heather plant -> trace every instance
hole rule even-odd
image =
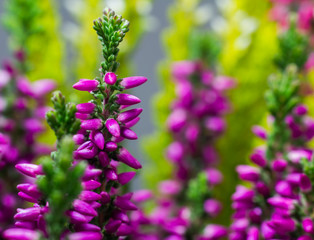
[[[42,237],[52,239],[59,239],[63,237],[70,239],[117,239],[121,237],[130,235],[133,230],[129,225],[128,212],[136,210],[136,206],[131,201],[132,193],[122,193],[121,186],[127,184],[135,175],[134,171],[118,173],[117,169],[119,161],[134,169],[141,169],[141,164],[119,143],[125,139],[135,140],[137,136],[130,128],[138,122],[142,109],[138,108],[128,110],[124,109],[140,102],[140,99],[130,94],[122,93],[123,90],[134,88],[146,82],[146,77],[136,77],[118,78],[115,72],[119,66],[117,59],[119,50],[118,46],[128,31],[129,22],[110,9],[105,9],[102,17],[94,21],[94,28],[102,44],[102,51],[104,59],[101,63],[100,76],[93,79],[82,79],[73,85],[73,89],[90,92],[93,97],[91,101],[76,106],[70,103],[66,104],[63,96],[59,93],[55,93],[52,99],[56,110],[48,112],[46,116],[48,123],[55,132],[57,139],[57,151],[51,154],[51,159],[45,158],[40,165],[30,164],[19,164],[15,167],[24,174],[37,179],[37,184],[22,184],[18,186],[22,198],[30,202],[35,203],[33,207],[25,209],[19,209],[15,217],[15,227],[5,231],[4,236],[8,239],[38,239]],[[74,151],[72,143],[67,135],[73,135],[74,142],[77,146]]]
[[[266,146],[256,148],[249,159],[258,167],[246,165],[238,165],[237,170],[240,179],[251,183],[252,187],[238,186],[232,197],[233,202],[232,206],[235,211],[229,239],[257,239],[261,237],[265,239],[312,239],[312,232],[309,227],[312,221],[309,212],[311,201],[307,194],[311,190],[310,171],[312,151],[308,147],[308,143],[313,137],[313,120],[307,116],[307,108],[301,104],[300,89],[301,84],[299,77],[307,58],[307,42],[292,22],[289,28],[279,39],[281,52],[275,60],[279,70],[286,68],[269,78],[269,89],[266,93],[266,102],[270,116],[269,121],[272,127],[268,133],[262,127],[254,127],[253,132],[259,137],[266,141]],[[293,57],[287,57],[288,46],[293,48],[288,51]]]
[[[224,132],[225,126],[224,116],[229,110],[229,104],[224,91],[234,86],[234,81],[228,77],[216,75],[215,61],[218,53],[217,44],[217,39],[208,34],[195,33],[193,57],[199,60],[177,62],[173,64],[172,75],[174,80],[176,97],[171,104],[171,112],[166,122],[168,131],[172,139],[171,143],[163,150],[173,166],[172,178],[159,182],[159,194],[153,199],[156,205],[152,211],[147,214],[142,211],[138,211],[132,215],[133,228],[138,229],[132,238],[137,239],[221,239],[227,235],[227,230],[223,226],[214,224],[212,220],[221,212],[222,204],[215,197],[213,190],[222,180],[222,175],[216,168],[219,158],[215,148],[216,139]],[[152,193],[146,190],[135,191],[134,200],[140,204],[152,198]]]

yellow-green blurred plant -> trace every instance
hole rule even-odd
[[[52,0],[7,0],[5,3],[5,12],[3,18],[4,25],[8,31],[12,49],[15,51],[23,50],[26,56],[28,65],[23,69],[31,81],[37,80],[41,78],[51,78],[55,80],[59,83],[64,80],[63,63],[63,46],[59,32],[59,21],[56,1]]]
[[[224,205],[223,213],[220,216],[220,222],[226,223],[226,219],[230,219],[231,211],[231,204],[230,197],[235,188],[237,176],[235,170],[236,166],[247,161],[249,152],[252,148],[253,140],[253,135],[251,132],[252,125],[259,124],[264,117],[265,108],[264,99],[264,93],[267,87],[267,78],[274,70],[274,58],[277,53],[278,44],[276,24],[270,21],[269,17],[270,1],[234,0],[229,6],[225,12],[228,28],[224,35],[224,45],[221,60],[225,74],[237,79],[237,88],[231,91],[230,96],[230,100],[233,106],[232,114],[227,117],[228,125],[229,126],[225,134],[220,140],[219,149],[222,162],[221,163],[220,169],[225,177],[222,187],[223,191],[217,192]]]
[[[171,165],[166,159],[164,153],[165,149],[171,142],[171,137],[166,128],[166,120],[170,113],[170,105],[175,96],[173,80],[171,82],[171,64],[175,61],[186,60],[190,56],[189,47],[189,39],[193,32],[194,28],[202,24],[202,19],[197,16],[197,9],[201,0],[175,0],[169,10],[170,26],[163,32],[163,41],[165,48],[166,59],[161,63],[159,67],[162,91],[153,98],[153,105],[154,113],[153,117],[157,129],[153,135],[144,139],[145,144],[143,146],[145,151],[149,157],[151,171],[144,171],[148,174],[144,176],[147,180],[148,184],[151,189],[155,189],[158,182],[165,179],[169,178],[172,171]]]

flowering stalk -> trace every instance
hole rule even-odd
[[[306,116],[307,108],[300,104],[301,100],[299,94],[300,83],[298,79],[297,70],[302,70],[305,61],[298,61],[307,58],[303,56],[306,48],[306,41],[298,41],[302,38],[292,25],[288,31],[280,38],[281,46],[287,47],[287,41],[294,49],[289,52],[293,54],[293,58],[288,58],[285,51],[279,55],[283,59],[277,58],[276,62],[279,69],[295,59],[299,69],[294,65],[289,65],[284,72],[273,76],[269,81],[270,89],[266,94],[266,98],[268,109],[271,115],[272,130],[268,133],[260,127],[254,127],[253,132],[259,137],[267,141],[266,147],[256,148],[250,159],[257,167],[245,165],[239,165],[237,169],[240,179],[252,183],[252,188],[238,186],[232,197],[234,202],[232,206],[235,211],[231,228],[230,239],[269,239],[277,238],[282,239],[312,239],[307,228],[311,221],[309,207],[312,203],[310,198],[303,193],[311,190],[311,181],[302,168],[309,169],[307,162],[311,159],[312,151],[307,148],[307,142],[313,138],[313,119]],[[301,164],[303,158],[308,159]],[[281,50],[288,50],[282,47]]]
[[[222,175],[215,167],[219,161],[215,148],[215,142],[225,129],[224,115],[229,109],[229,103],[224,95],[224,91],[234,86],[233,79],[222,76],[215,76],[214,70],[210,70],[205,66],[216,61],[217,54],[212,36],[199,34],[199,41],[195,41],[198,61],[182,61],[174,64],[172,70],[175,86],[176,98],[171,105],[172,112],[167,120],[167,128],[173,140],[166,150],[167,157],[173,165],[173,178],[160,183],[159,188],[160,193],[157,198],[157,205],[151,214],[147,215],[140,211],[133,215],[133,226],[139,231],[134,235],[134,239],[146,239],[150,237],[154,239],[221,239],[227,235],[227,230],[222,226],[208,223],[218,215],[222,207],[221,203],[215,199],[213,190],[215,185],[219,184],[222,179]],[[143,190],[135,193],[134,200],[142,202],[151,198],[151,193]],[[209,44],[212,48],[208,49]]]
[[[139,121],[139,116],[142,111],[141,108],[127,110],[123,110],[140,102],[140,99],[130,94],[122,93],[124,89],[130,89],[139,86],[148,80],[144,77],[130,77],[119,79],[115,73],[119,65],[117,61],[118,47],[128,30],[129,22],[116,14],[110,9],[104,9],[103,17],[94,21],[94,28],[102,45],[102,49],[104,60],[101,64],[100,72],[100,76],[92,80],[86,79],[82,79],[72,86],[75,89],[81,91],[87,91],[91,93],[94,99],[89,102],[77,105],[77,112],[76,117],[81,119],[81,128],[78,134],[73,137],[75,141],[79,146],[74,153],[75,158],[79,160],[86,160],[95,173],[92,178],[101,184],[87,194],[82,200],[89,206],[97,208],[97,212],[89,220],[99,227],[97,231],[99,238],[116,239],[120,236],[128,236],[132,231],[129,224],[127,213],[137,208],[130,200],[133,193],[129,193],[122,195],[119,194],[119,187],[129,182],[134,176],[136,172],[126,172],[117,174],[117,166],[121,162],[134,169],[139,169],[143,166],[123,147],[119,143],[125,139],[136,140],[138,135],[130,129]],[[101,204],[93,202],[100,200]]]

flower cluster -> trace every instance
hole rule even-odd
[[[309,178],[305,173],[302,166],[302,161],[309,162],[313,152],[307,148],[307,142],[311,140],[314,136],[314,120],[306,116],[307,112],[307,107],[299,104],[300,100],[297,96],[297,91],[299,85],[294,68],[290,68],[284,73],[270,80],[271,90],[267,92],[266,98],[271,116],[272,130],[268,133],[259,126],[254,127],[253,131],[258,137],[267,141],[266,147],[257,147],[251,155],[249,160],[257,166],[245,165],[241,165],[236,168],[240,179],[251,183],[253,187],[238,186],[232,197],[233,203],[232,207],[235,211],[231,228],[230,239],[260,239],[260,235],[263,239],[312,239],[312,230],[308,231],[308,226],[312,221],[309,216],[311,211],[307,199],[303,194],[311,191],[311,182]]]
[[[212,224],[205,226],[207,220],[218,215],[222,207],[219,201],[213,198],[212,189],[223,180],[221,174],[215,167],[218,162],[218,158],[215,148],[215,141],[223,132],[225,128],[225,122],[223,116],[229,109],[229,103],[224,95],[224,91],[234,86],[233,80],[223,76],[215,76],[214,72],[207,69],[201,62],[185,61],[175,63],[173,67],[173,76],[175,80],[175,86],[176,98],[172,104],[172,112],[168,118],[167,125],[173,139],[166,151],[167,158],[171,161],[174,166],[173,179],[167,180],[160,183],[159,188],[160,193],[155,210],[147,217],[141,210],[133,214],[133,223],[138,232],[133,239],[196,239],[217,239],[225,236],[228,232],[224,227]],[[146,190],[141,190],[135,193],[134,199],[138,202],[146,201],[152,197],[150,192]],[[145,225],[153,225],[158,227],[155,233],[145,232]]]
[[[16,193],[15,186],[21,180],[14,168],[15,164],[24,162],[29,163],[39,156],[49,153],[51,148],[36,141],[36,137],[40,134],[44,132],[45,128],[43,124],[44,115],[47,110],[45,98],[45,95],[55,88],[55,83],[51,80],[45,79],[30,83],[28,79],[22,74],[14,64],[7,62],[2,70],[0,70],[0,110],[1,114],[0,119],[0,194],[0,228],[4,227],[11,223],[13,215],[16,207],[21,206],[19,200],[14,197]],[[24,59],[22,51],[16,53],[18,63],[22,63]]]

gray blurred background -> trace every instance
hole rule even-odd
[[[153,17],[153,29],[145,34],[141,40],[138,47],[134,53],[133,60],[135,64],[134,75],[140,75],[145,76],[150,80],[144,85],[134,90],[133,93],[142,99],[141,107],[145,109],[144,110],[141,116],[141,121],[134,129],[140,140],[144,136],[150,134],[154,131],[154,125],[152,117],[151,100],[152,96],[158,92],[160,88],[158,78],[157,66],[164,57],[165,56],[161,40],[161,34],[164,28],[165,28],[169,25],[168,18],[168,12],[167,14],[168,6],[173,2],[170,0],[155,0],[152,9],[151,14]],[[0,28],[0,64],[4,60],[10,57],[7,41],[8,41],[7,35],[2,26]],[[128,145],[130,150],[144,165],[146,161],[140,146],[140,141],[129,141]],[[208,15],[208,17],[216,15],[217,9],[213,0],[204,1],[206,7],[204,9]],[[60,10],[64,21],[70,21],[70,15],[64,8],[63,4],[60,5]],[[5,0],[0,0],[0,18],[3,11],[3,5]],[[218,5],[221,0],[217,0]],[[59,2],[63,3],[63,0]]]

